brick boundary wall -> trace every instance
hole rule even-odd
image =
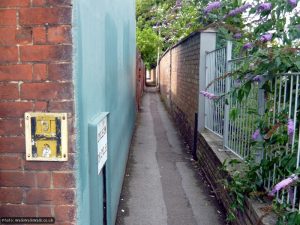
[[[161,96],[178,127],[185,140],[192,149],[193,145],[193,141],[195,114],[198,110],[199,75],[200,45],[200,33],[194,33],[167,51],[160,60],[159,68],[160,74],[160,88]]]
[[[160,91],[161,97],[169,110],[170,108],[170,78],[171,70],[170,72],[171,62],[170,57],[171,51],[167,51],[161,58],[159,64],[159,74],[160,82],[159,80],[160,86]]]
[[[141,56],[140,52],[137,51],[136,56],[136,103],[137,111],[139,111],[141,106],[141,102],[144,89],[145,82],[146,76],[146,69],[142,59]]]
[[[71,0],[0,0],[0,7],[0,217],[11,216],[15,217],[30,216],[34,217],[38,216],[55,217],[57,225],[72,225],[76,223],[76,216],[74,162],[75,149],[74,118],[74,98],[72,76],[72,41],[71,32],[72,10]],[[24,113],[28,111],[49,112],[68,112],[69,146],[69,160],[65,162],[30,162],[25,160]]]
[[[177,127],[191,149],[193,145],[194,131],[194,113],[198,111],[199,74],[200,52],[200,33],[194,33],[181,41],[164,53],[160,59],[159,67],[160,87],[161,98],[165,104],[166,107],[176,123]],[[223,205],[225,210],[228,209],[232,200],[228,192],[224,187],[221,181],[224,179],[230,179],[230,174],[220,170],[220,169],[225,158],[233,158],[234,156],[225,151],[219,151],[219,149],[223,149],[222,140],[209,132],[206,131],[198,135],[197,142],[198,143],[197,154],[199,160],[199,164],[215,193],[218,199]],[[276,225],[276,220],[273,214],[265,216],[260,222],[260,217],[264,214],[260,209],[270,205],[247,199],[245,206],[245,212],[237,215],[237,220],[231,224],[238,225]]]

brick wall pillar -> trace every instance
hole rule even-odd
[[[216,46],[216,31],[213,29],[207,29],[209,30],[205,30],[200,33],[200,52],[199,73],[199,91],[205,90],[206,86],[206,52],[207,52],[215,50]],[[203,96],[198,93],[199,94],[198,113],[198,130],[199,132],[203,131],[203,130],[205,126],[205,100]]]
[[[75,224],[76,213],[75,204],[74,151],[74,107],[72,73],[72,44],[71,31],[72,11],[71,0],[0,0],[0,7],[0,217],[43,216],[56,217],[56,225],[68,225]],[[69,162],[30,162],[25,160],[24,115],[26,111],[51,112],[68,112],[69,131]]]

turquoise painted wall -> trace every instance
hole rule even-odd
[[[102,112],[109,112],[108,123],[108,160],[106,164],[107,190],[107,213],[108,225],[114,225],[118,206],[130,143],[134,127],[135,117],[135,58],[136,54],[135,43],[135,0],[73,0],[73,17],[74,71],[76,103],[77,129],[77,161],[78,169],[77,175],[78,225],[102,225],[103,216],[102,212],[103,190],[102,174],[97,176],[97,153],[91,150],[91,144],[93,140],[88,134],[88,125],[96,115]]]

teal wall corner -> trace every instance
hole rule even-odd
[[[103,209],[103,186],[102,175],[95,173],[97,160],[95,153],[91,151],[91,140],[89,136],[89,124],[94,116],[102,112],[109,112],[108,121],[108,159],[106,165],[107,212],[107,225],[113,225],[115,222],[125,169],[136,116],[135,95],[135,64],[136,54],[135,31],[135,1],[127,0],[84,0],[73,0],[73,39],[74,51],[73,64],[75,89],[77,150],[77,202],[78,208],[77,217],[77,224],[82,225],[103,225]]]

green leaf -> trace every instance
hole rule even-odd
[[[296,222],[298,212],[293,212],[292,214],[291,212],[288,218],[288,225],[298,225]]]
[[[252,85],[251,81],[249,81],[244,85],[244,89],[243,87],[244,91],[244,93],[247,98],[251,90]]]
[[[239,89],[237,94],[237,98],[239,102],[242,102],[243,99],[245,94],[244,89]]]
[[[300,224],[300,214],[298,212],[295,219],[295,224]]]
[[[300,61],[296,61],[295,64],[300,71]]]
[[[235,120],[237,117],[238,113],[238,109],[236,108],[232,108],[230,111],[229,116],[231,120]]]
[[[240,164],[241,162],[241,160],[237,159],[233,159],[229,161],[229,164],[232,165]]]
[[[275,62],[277,67],[279,67],[281,65],[281,61],[280,57],[276,57]]]

